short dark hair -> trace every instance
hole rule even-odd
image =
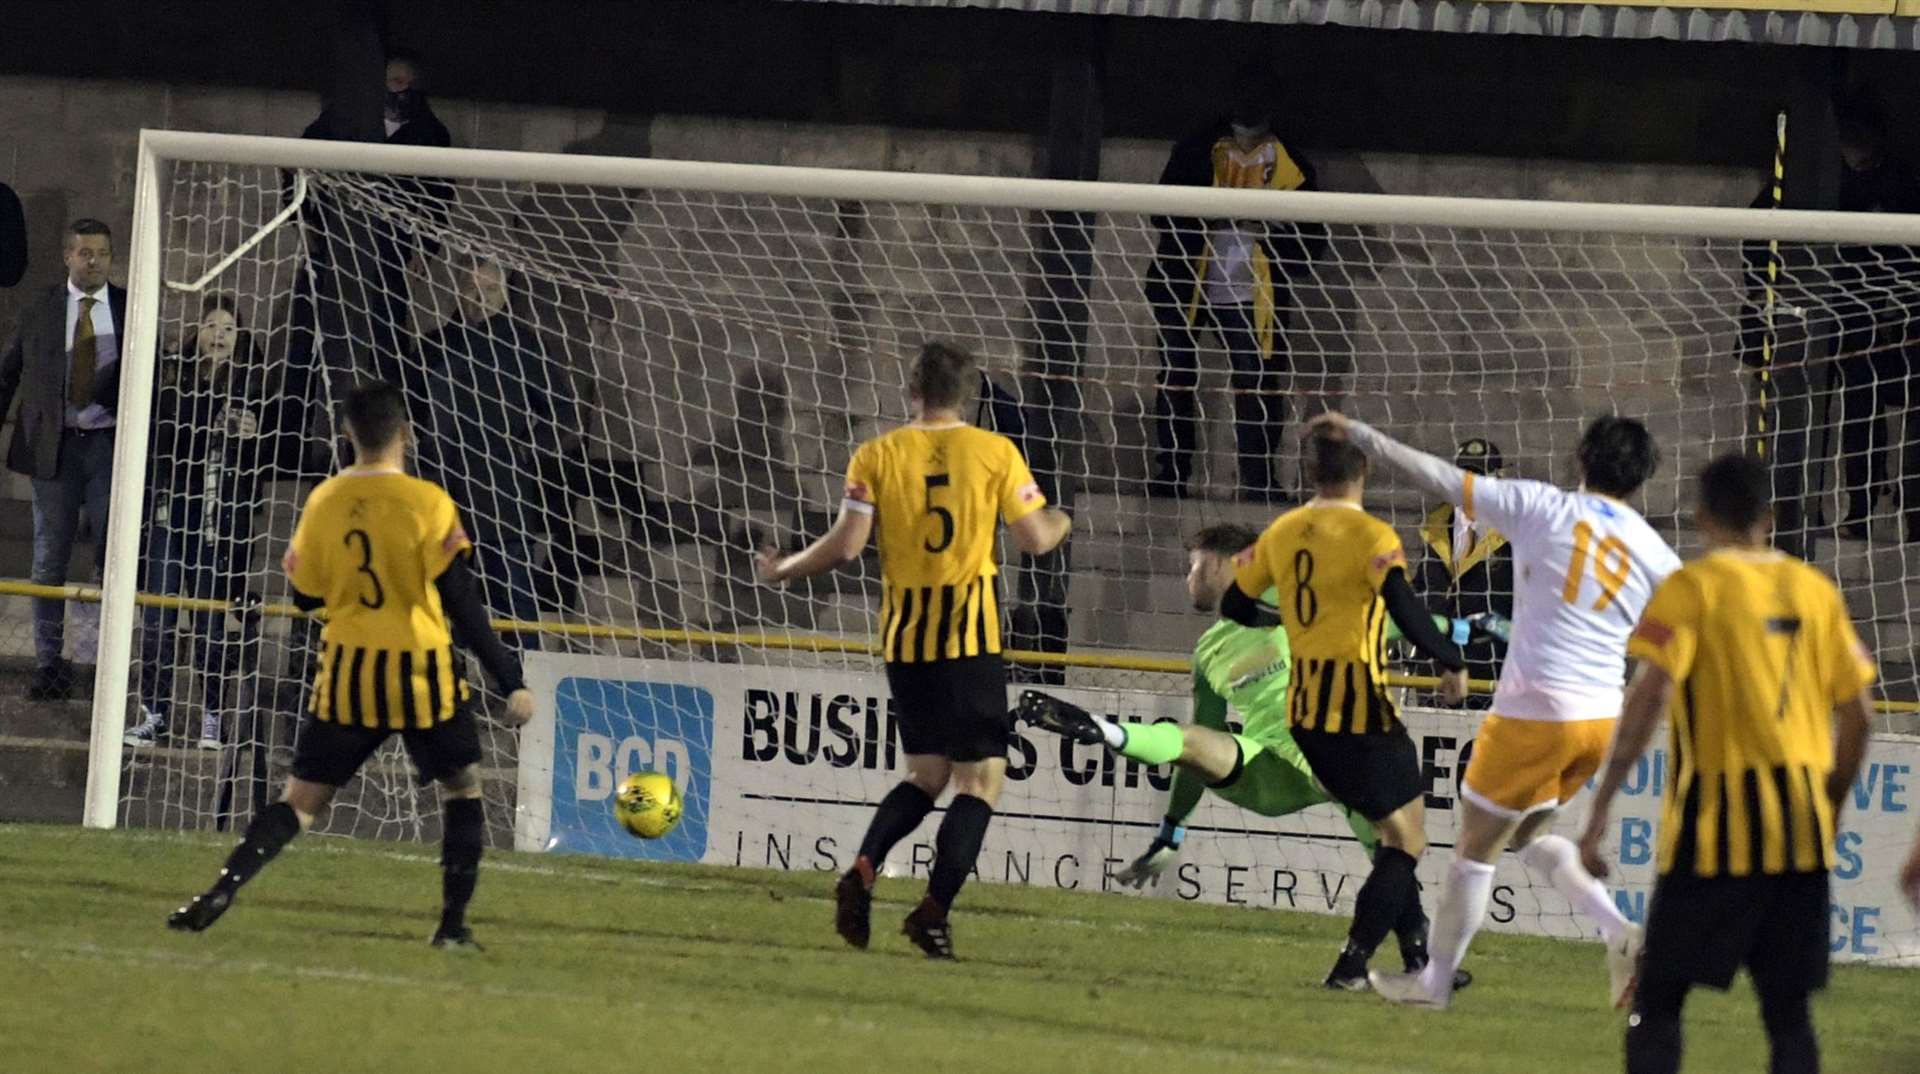
[[[1650,433],[1643,424],[1635,419],[1607,415],[1593,419],[1583,434],[1577,454],[1586,487],[1601,494],[1624,498],[1636,493],[1653,474],[1660,462],[1660,452]]]
[[[1701,471],[1698,481],[1699,507],[1703,514],[1717,523],[1730,529],[1744,532],[1763,522],[1771,508],[1771,481],[1766,465],[1746,454],[1730,453],[1713,460]]]
[[[1347,484],[1365,477],[1368,471],[1368,458],[1362,450],[1348,439],[1343,431],[1331,427],[1321,426],[1312,429],[1305,438],[1303,467],[1307,481],[1321,487]]]
[[[409,65],[420,79],[425,80],[428,71],[424,56],[417,50],[402,46],[395,46],[387,49],[385,53],[385,63],[401,62]]]
[[[104,222],[95,218],[78,218],[70,223],[67,229],[68,242],[74,237],[85,236],[106,236],[111,242],[112,234],[110,227]]]
[[[964,351],[950,344],[934,341],[923,346],[912,369],[909,387],[912,395],[928,408],[953,408],[962,404],[972,377],[974,363],[972,357]]]
[[[343,418],[349,434],[361,450],[372,452],[386,449],[402,434],[408,422],[405,398],[398,388],[379,382],[373,382],[357,387],[348,395],[343,408]]]
[[[1204,528],[1190,538],[1185,546],[1187,550],[1223,556],[1235,556],[1258,541],[1258,533],[1249,527],[1234,523],[1223,523]]]

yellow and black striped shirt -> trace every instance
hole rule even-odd
[[[1290,727],[1333,733],[1378,734],[1396,732],[1402,725],[1386,684],[1386,637],[1388,614],[1380,590],[1389,571],[1406,563],[1402,542],[1392,527],[1353,504],[1317,499],[1274,520],[1253,547],[1237,556],[1236,582],[1243,593],[1258,594],[1275,587],[1294,665],[1286,702]]]
[[[311,493],[303,509],[284,566],[295,590],[324,600],[328,619],[322,634],[323,652],[308,709],[320,720],[377,728],[425,728],[450,718],[469,690],[455,665],[450,627],[434,583],[456,558],[472,549],[449,495],[437,485],[391,470],[354,470],[330,478]]]
[[[1723,549],[1687,564],[1658,587],[1629,644],[1629,654],[1660,667],[1673,681],[1670,739],[1672,783],[1666,792],[1657,856],[1658,872],[1707,877],[1821,872],[1834,865],[1834,815],[1824,787],[1834,762],[1833,709],[1859,694],[1875,677],[1873,662],[1852,627],[1838,589],[1818,569],[1776,551]]]
[[[875,515],[884,591],[881,637],[882,658],[890,662],[919,663],[1000,653],[1001,619],[997,593],[996,526],[1002,518],[1009,524],[1045,506],[1045,501],[1017,448],[1004,436],[957,422],[938,426],[911,424],[867,441],[855,452],[846,480],[845,507]]]

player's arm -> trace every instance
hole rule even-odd
[[[1916,911],[1920,911],[1920,830],[1917,830],[1914,844],[1901,870],[1899,885],[1910,904]]]
[[[517,656],[501,642],[493,627],[474,578],[464,559],[454,559],[434,581],[455,642],[476,655],[500,692],[510,694],[525,689],[521,664]]]
[[[1028,513],[1009,523],[1008,530],[1014,545],[1023,554],[1037,556],[1053,551],[1071,533],[1072,519],[1064,510],[1049,506]]]
[[[1837,821],[1863,765],[1871,730],[1872,701],[1863,687],[1858,693],[1835,707],[1834,746],[1834,766],[1829,775],[1826,790]]]
[[[1467,658],[1446,634],[1442,634],[1442,622],[1453,624],[1444,617],[1432,613],[1413,590],[1413,582],[1407,582],[1407,568],[1391,567],[1380,584],[1380,599],[1386,600],[1386,614],[1400,630],[1400,634],[1426,657],[1450,672],[1467,671]]]
[[[1038,556],[1053,551],[1068,535],[1072,526],[1071,517],[1065,512],[1048,504],[1024,459],[1010,441],[1005,441],[1002,450],[1008,455],[998,491],[999,510],[1014,545],[1023,555]]]
[[[873,526],[874,510],[871,504],[858,502],[849,498],[843,505],[840,513],[831,529],[800,552],[783,557],[774,549],[765,549],[758,554],[758,572],[762,581],[772,584],[813,577],[851,563],[859,557],[870,539]]]
[[[1622,785],[1649,746],[1665,714],[1673,680],[1665,669],[1651,660],[1642,660],[1628,689],[1605,766],[1594,795],[1586,827],[1579,841],[1583,863],[1594,877],[1604,879],[1609,873],[1608,864],[1599,851],[1610,820],[1610,808]]]
[[[1444,499],[1458,507],[1467,507],[1469,491],[1467,472],[1448,461],[1401,443],[1363,423],[1336,413],[1327,413],[1314,418],[1315,425],[1332,425],[1343,429],[1348,437],[1369,456],[1378,459],[1410,478],[1415,485],[1431,495]]]

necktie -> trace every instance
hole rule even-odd
[[[69,401],[72,405],[83,408],[91,403],[97,358],[97,340],[91,312],[97,302],[95,298],[84,296],[79,301],[79,314],[74,331],[69,384]]]

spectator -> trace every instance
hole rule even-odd
[[[23,310],[15,338],[0,357],[0,418],[11,411],[17,394],[21,403],[6,461],[9,468],[32,478],[34,527],[32,581],[45,585],[63,584],[81,514],[85,513],[96,540],[96,566],[102,562],[111,480],[120,341],[124,338],[126,292],[107,281],[114,254],[109,226],[95,219],[78,219],[69,226],[62,249],[68,278]],[[36,671],[27,695],[31,700],[65,700],[71,696],[75,672],[63,656],[65,602],[58,599],[34,599],[34,642]]]
[[[1902,281],[1914,268],[1912,254],[1902,247],[1847,246],[1840,249],[1834,292],[1840,331],[1834,371],[1840,381],[1841,435],[1846,511],[1841,527],[1842,536],[1865,540],[1874,502],[1891,492],[1888,459],[1889,437],[1882,410],[1909,415],[1920,400],[1912,397],[1914,371],[1909,357],[1908,316],[1913,297]],[[1843,160],[1838,203],[1843,211],[1909,213],[1920,211],[1920,180],[1911,164],[1891,150],[1884,107],[1868,94],[1857,94],[1837,104],[1838,133]],[[1907,540],[1920,540],[1920,437],[1907,433],[1903,503]]]
[[[411,308],[408,268],[419,254],[436,252],[437,243],[417,237],[399,224],[339,199],[333,191],[311,188],[301,215],[310,271],[298,275],[293,302],[293,336],[286,395],[328,405],[314,375],[322,363],[342,373],[345,384],[400,353]],[[426,68],[418,54],[403,50],[390,51],[385,70],[384,143],[391,145],[445,147],[451,144],[450,132],[434,113],[426,95]],[[406,213],[442,221],[454,191],[450,183],[412,177],[377,178]],[[301,133],[304,139],[351,140],[353,126],[334,103],[327,108]],[[297,469],[305,461],[294,457],[283,464]],[[330,352],[326,341],[338,341]]]
[[[0,182],[0,288],[9,288],[19,283],[24,274],[27,263],[27,235],[22,203],[13,188],[4,182]]]
[[[224,614],[205,611],[187,613],[206,683],[199,747],[216,750],[222,745],[223,713],[241,706],[241,678],[258,661],[259,603],[247,590],[254,519],[270,437],[266,424],[272,411],[266,364],[252,336],[240,330],[233,301],[219,296],[208,298],[191,340],[161,367],[153,419],[141,589],[147,593],[228,602],[231,610]],[[143,608],[139,690],[144,720],[124,736],[128,745],[153,745],[169,736],[180,612],[176,608]]]
[[[1148,488],[1153,496],[1187,496],[1197,436],[1198,331],[1211,327],[1228,353],[1234,399],[1240,499],[1269,503],[1280,496],[1273,468],[1284,421],[1288,351],[1284,334],[1292,301],[1289,276],[1301,272],[1326,239],[1323,226],[1155,216],[1159,244],[1143,286],[1158,328],[1163,366],[1155,415],[1158,460]],[[1312,166],[1284,145],[1271,124],[1280,87],[1270,69],[1255,64],[1234,75],[1230,114],[1175,146],[1160,179],[1161,184],[1283,190],[1313,189]]]
[[[1507,645],[1499,636],[1498,620],[1512,620],[1514,579],[1512,553],[1505,537],[1482,520],[1471,519],[1444,502],[1428,514],[1420,532],[1427,548],[1418,570],[1417,587],[1432,610],[1453,619],[1493,625],[1475,630],[1462,648],[1471,678],[1497,680]],[[1497,445],[1478,436],[1461,442],[1456,452],[1455,465],[1468,472],[1490,476],[1504,475],[1503,454]],[[1489,695],[1473,695],[1467,700],[1468,707],[1486,707]]]
[[[420,476],[443,485],[459,506],[473,541],[484,601],[494,615],[532,621],[541,615],[539,594],[552,589],[535,568],[539,539],[566,524],[572,503],[543,477],[556,471],[566,446],[579,438],[578,408],[566,372],[547,358],[533,329],[509,307],[512,282],[503,267],[487,259],[462,264],[457,318],[422,341],[419,369],[397,371],[413,405],[420,408],[416,425],[421,437]]]

